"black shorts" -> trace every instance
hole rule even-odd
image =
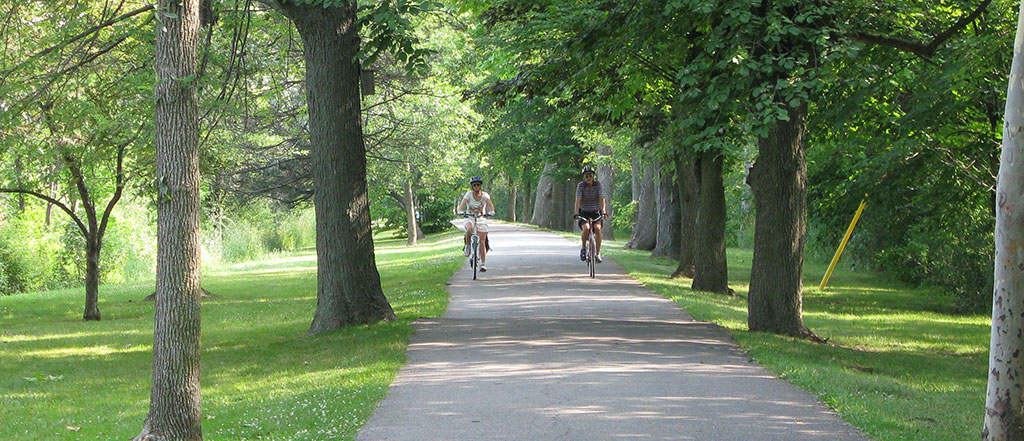
[[[597,212],[581,211],[580,214],[581,218],[578,221],[578,225],[581,230],[586,222],[584,218],[596,219],[593,222],[594,225],[603,225],[603,217]]]

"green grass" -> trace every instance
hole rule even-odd
[[[677,262],[648,257],[649,253],[623,249],[621,242],[606,242],[602,252],[624,267],[633,277],[680,305],[700,320],[714,322],[726,328],[751,357],[781,377],[811,392],[874,440],[954,441],[979,438],[982,425],[987,372],[990,317],[979,315],[964,316],[951,313],[953,300],[922,289],[911,288],[877,274],[836,269],[825,291],[817,289],[827,265],[807,262],[804,271],[804,323],[820,336],[828,339],[828,345],[747,330],[746,299],[750,273],[751,251],[730,249],[728,253],[730,285],[740,296],[734,297],[691,291],[691,279],[669,280]],[[873,372],[861,372],[857,367],[873,368]]]
[[[314,250],[284,255],[265,261],[228,266],[204,273],[202,286],[218,297],[202,301],[202,401],[204,438],[212,440],[305,440],[354,439],[357,431],[386,392],[405,359],[406,342],[412,331],[411,320],[441,315],[449,299],[444,284],[462,263],[460,237],[447,233],[411,249],[401,240],[376,241],[376,256],[384,290],[400,321],[351,328],[314,337],[304,337],[316,306],[316,268]],[[153,303],[141,300],[153,291],[152,283],[101,287],[100,304],[102,322],[82,322],[81,317],[85,293],[80,289],[40,292],[0,298],[0,401],[3,405],[0,439],[7,441],[50,439],[83,440],[129,439],[139,432],[148,409],[152,358]]]

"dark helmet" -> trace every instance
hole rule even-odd
[[[471,185],[474,183],[483,183],[483,179],[479,176],[474,176],[470,179],[470,183]]]
[[[588,165],[582,168],[582,174],[591,173],[595,173],[596,175],[594,168]]]

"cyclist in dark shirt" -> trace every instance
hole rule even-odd
[[[601,231],[603,223],[603,219],[607,218],[606,201],[600,182],[595,179],[595,171],[590,165],[583,167],[582,172],[584,180],[578,184],[576,192],[575,212],[582,218],[578,221],[582,232],[582,244],[580,256],[581,260],[586,260],[586,245],[591,232],[582,217],[594,219],[593,224],[596,245],[595,256],[596,263],[602,263],[600,252],[602,239]]]

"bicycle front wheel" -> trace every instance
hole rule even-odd
[[[596,264],[596,244],[592,235],[588,244],[588,259],[589,273],[591,278],[595,278]]]

